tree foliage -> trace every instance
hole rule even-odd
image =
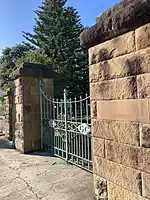
[[[17,66],[15,64],[16,61],[20,58],[24,56],[30,49],[28,46],[21,44],[10,47],[6,47],[6,48],[2,50],[2,56],[0,58],[0,87],[4,90],[6,90],[10,85],[9,80],[9,76],[12,71],[16,69]]]
[[[72,7],[66,7],[66,0],[45,0],[41,6],[35,11],[36,15],[36,24],[34,28],[34,34],[24,32],[24,36],[30,45],[37,47],[45,54],[50,58],[54,69],[59,75],[59,81],[58,78],[55,82],[56,84],[56,88],[59,88],[59,92],[60,91],[67,87],[68,91],[69,91],[71,96],[79,95],[88,91],[88,77],[87,58],[87,54],[86,50],[81,47],[79,38],[80,34],[84,29],[83,25],[81,24],[79,16],[76,10]]]

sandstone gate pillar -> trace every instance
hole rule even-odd
[[[14,140],[15,145],[16,149],[22,152],[22,153],[26,153],[38,150],[42,149],[41,148],[41,142],[40,119],[40,80],[43,80],[44,84],[45,90],[48,94],[52,96],[53,94],[53,78],[54,74],[50,67],[48,66],[36,64],[28,63],[23,63],[21,67],[12,73],[10,77],[14,81],[15,85],[14,92],[13,112],[12,123],[15,123]]]
[[[84,31],[81,35],[81,44],[86,46],[89,50],[90,82],[92,121],[93,147],[94,182],[95,199],[123,200],[146,200],[150,199],[150,0],[124,0],[98,17],[96,25]]]

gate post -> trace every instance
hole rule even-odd
[[[90,28],[85,30],[81,35],[81,43],[89,49],[90,90],[92,118],[93,162],[94,186],[96,199],[107,199],[125,200],[129,199],[136,200],[146,200],[150,199],[150,0],[123,0],[112,8],[100,15],[97,19],[97,23]]]
[[[38,64],[28,63],[23,63],[20,68],[15,71],[10,75],[10,79],[14,81],[15,85],[15,89],[14,96],[15,101],[13,107],[15,115],[15,139],[14,137],[15,148],[23,153],[27,153],[39,150],[41,149],[41,133],[40,100],[40,80],[43,79],[45,91],[51,96],[53,95],[53,83],[54,73],[51,68],[50,66]]]

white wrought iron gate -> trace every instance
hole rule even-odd
[[[42,81],[40,84],[40,95],[41,117],[41,142],[42,150],[49,151],[53,154],[57,156],[66,160],[66,161],[76,165],[90,171],[92,170],[91,146],[91,130],[90,107],[90,97],[86,95],[83,100],[81,96],[79,100],[75,98],[74,100],[70,99],[67,99],[67,93],[65,89],[63,99],[59,100],[51,99],[53,98],[48,97],[44,91]]]

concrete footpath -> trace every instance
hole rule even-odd
[[[45,153],[40,153],[29,155],[24,155],[12,149],[11,148],[11,144],[2,137],[0,135],[0,200],[39,200],[37,199],[46,200],[93,200],[93,187],[92,174],[85,171],[72,165],[67,164],[67,163],[60,159],[55,157],[51,157]]]

